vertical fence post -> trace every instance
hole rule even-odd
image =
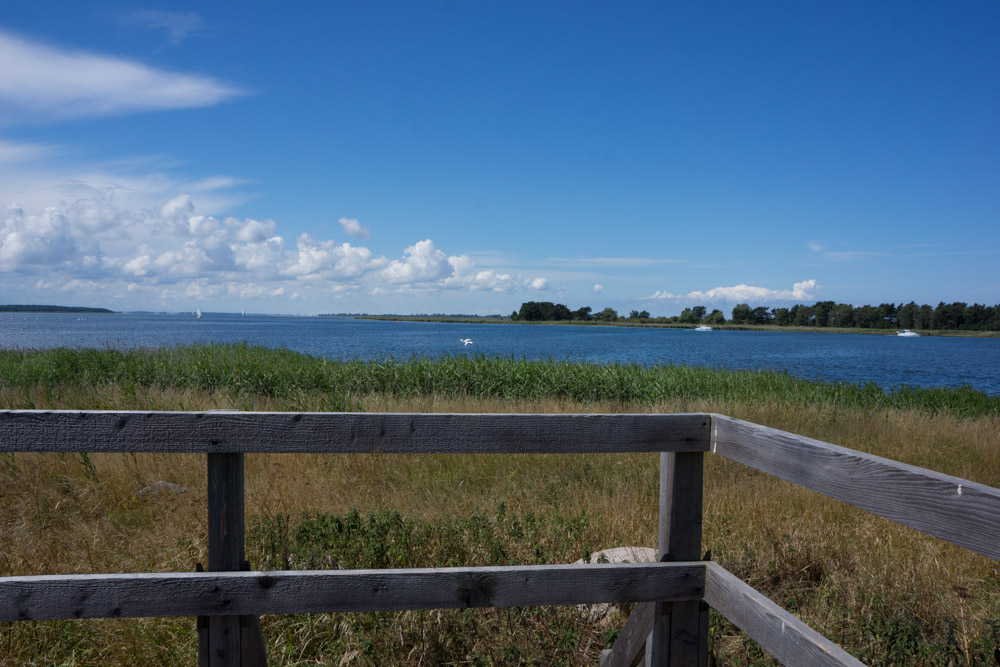
[[[666,452],[661,454],[660,465],[659,549],[660,561],[695,561],[701,558],[703,477],[703,452]],[[650,667],[702,667],[707,665],[708,649],[707,614],[703,611],[704,601],[684,602],[657,602],[652,631],[647,642],[648,663]]]
[[[208,453],[208,570],[212,572],[237,571],[242,568],[244,557],[244,455],[240,453]],[[240,620],[238,616],[210,616],[208,620],[208,650],[210,667],[238,667],[242,666]]]

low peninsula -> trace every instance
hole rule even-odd
[[[72,306],[40,305],[0,305],[0,312],[33,313],[89,313],[112,314],[114,311],[104,308]]]

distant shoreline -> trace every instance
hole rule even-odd
[[[35,305],[0,305],[0,312],[37,313],[88,313],[113,314],[114,311],[104,308],[83,307],[75,306]]]
[[[690,324],[616,321],[618,322],[568,320],[546,321],[524,321],[507,318],[428,316],[354,315],[355,319],[387,321],[428,322],[473,324],[547,325],[632,327],[640,328],[683,329],[692,330],[695,325]],[[711,325],[716,330],[778,332],[859,334],[866,335],[895,335],[895,329],[819,327],[731,324]],[[993,331],[943,330],[918,330],[921,336],[940,336],[994,338],[1000,338],[1000,332]]]

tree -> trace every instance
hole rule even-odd
[[[854,324],[854,310],[852,305],[848,304],[836,304],[830,312],[829,326],[842,327],[852,327]]]
[[[733,324],[743,324],[751,322],[752,312],[748,304],[739,304],[733,308],[731,320]]]
[[[854,310],[854,317],[856,326],[863,328],[878,328],[879,316],[878,309],[869,305],[864,305]]]
[[[530,301],[522,303],[521,308],[518,314],[518,319],[528,321],[567,320],[571,319],[572,315],[568,308],[562,304],[557,304],[550,302],[538,302]]]
[[[639,318],[639,311],[633,309],[630,313],[628,317],[629,320],[635,320]]]
[[[717,325],[725,324],[726,321],[724,315],[721,310],[717,309],[713,309],[713,311],[706,317],[704,321],[708,324]]]
[[[819,327],[827,327],[829,324],[830,314],[835,305],[833,301],[819,301],[813,307],[813,311],[815,319],[815,325]]]
[[[612,322],[617,320],[618,316],[617,311],[609,307],[607,307],[599,312],[593,315],[593,319],[601,321]]]
[[[797,305],[793,307],[794,313],[792,321],[792,324],[796,326],[809,326],[814,324],[814,314],[812,306]]]
[[[568,320],[572,319],[572,314],[568,307],[562,304],[555,304],[552,310],[550,319],[555,320]]]
[[[592,319],[592,308],[588,306],[585,306],[573,312],[573,319],[583,321],[587,321]]]
[[[750,320],[753,324],[767,324],[771,321],[771,316],[769,308],[765,306],[758,306],[751,311]]]
[[[787,326],[791,324],[792,320],[792,316],[790,310],[787,308],[774,308],[772,311],[772,318],[775,325],[782,326]]]
[[[916,319],[920,308],[912,301],[907,304],[899,306],[896,313],[898,325],[903,328],[908,329],[918,328],[916,324]]]

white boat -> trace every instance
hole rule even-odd
[[[197,319],[201,319],[202,318],[202,314],[200,310],[200,307],[198,307],[196,311],[196,317]]]
[[[902,330],[898,330],[896,335],[900,337],[919,337],[920,334],[907,329]]]
[[[712,327],[705,325],[700,325],[694,328],[695,331],[712,331]]]

